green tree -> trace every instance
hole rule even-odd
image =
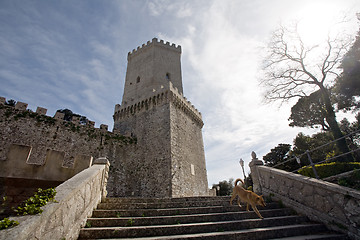
[[[286,161],[288,158],[288,154],[291,148],[291,145],[289,144],[277,144],[279,145],[272,149],[271,150],[271,151],[264,156],[263,155],[263,159],[265,163],[265,165],[269,166],[273,166],[279,163]],[[283,169],[285,169],[284,170],[288,168],[286,164],[281,164],[283,165],[279,165],[278,168]]]
[[[351,39],[328,38],[326,42],[322,45],[306,46],[297,32],[297,25],[291,28],[281,27],[274,32],[268,47],[268,55],[265,60],[263,68],[265,75],[261,83],[266,88],[265,99],[269,101],[278,101],[276,100],[286,101],[296,98],[306,97],[315,92],[318,91],[324,106],[323,112],[325,116],[326,123],[335,139],[344,137],[337,122],[330,91],[334,81],[339,75],[338,68],[341,63],[341,59],[348,50],[351,44]],[[340,139],[337,143],[339,149],[344,153],[349,152],[345,139]],[[349,161],[353,160],[351,155],[346,155],[342,161]],[[315,59],[314,55],[318,56]]]
[[[360,132],[355,132],[360,130],[360,114],[359,112],[356,116],[356,120],[355,121],[351,123],[345,118],[340,122],[340,127],[344,134],[348,135],[347,139],[349,147],[351,150],[355,150],[359,148],[360,146]],[[354,154],[356,161],[360,161],[360,151],[355,151]]]
[[[220,188],[218,192],[217,190],[217,195],[222,196],[227,196],[231,195],[234,185],[234,179],[232,178],[230,178],[229,181],[224,180],[219,182],[218,184],[213,184],[212,188],[216,188],[218,187]]]
[[[324,146],[318,149],[317,148],[330,142],[333,141],[333,135],[329,132],[322,132],[311,135],[313,136],[306,135],[300,132],[296,137],[293,142],[293,149],[290,153],[294,156],[301,156],[300,160],[302,166],[310,164],[308,157],[305,153],[307,150],[310,151],[310,157],[314,163],[319,162],[334,156],[338,154],[338,152],[334,143]]]
[[[324,104],[321,97],[321,92],[317,91],[307,96],[299,98],[298,102],[291,108],[291,114],[288,120],[290,121],[289,126],[294,127],[306,127],[317,128],[321,125],[322,130],[327,131],[329,130],[329,126],[326,121],[326,112]]]
[[[8,100],[6,103],[5,101],[5,105],[9,106],[13,106],[13,108],[16,104],[16,101],[12,99]]]
[[[72,121],[73,116],[79,117],[80,119],[80,123],[85,125],[88,121],[87,117],[79,115],[79,114],[74,113],[69,109],[60,109],[58,110],[57,111],[57,112],[64,113],[64,117],[63,120],[68,121]]]
[[[343,71],[341,75],[337,78],[337,81],[335,87],[337,95],[338,101],[338,108],[348,110],[356,108],[360,108],[360,99],[357,97],[360,96],[360,29],[353,44],[349,50],[345,55],[340,66]],[[358,14],[358,18],[360,21],[360,14]]]

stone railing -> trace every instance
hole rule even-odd
[[[93,165],[63,183],[56,188],[57,193],[55,197],[56,202],[50,202],[42,208],[43,212],[38,215],[32,215],[16,217],[11,217],[12,220],[17,220],[20,224],[16,227],[0,231],[0,239],[14,240],[37,239],[41,240],[54,239],[77,239],[81,227],[85,225],[87,217],[89,217],[100,201],[106,197],[106,189],[109,167],[109,161],[105,158],[99,158],[94,161]]]
[[[311,178],[277,169],[271,167],[263,166],[263,162],[257,159],[255,152],[252,155],[253,158],[249,165],[251,169],[251,173],[254,185],[253,187],[254,191],[265,195],[277,200],[281,200],[283,204],[292,208],[298,212],[307,216],[312,220],[324,223],[328,228],[346,233],[350,237],[354,239],[360,239],[360,191],[340,186],[339,185]]]

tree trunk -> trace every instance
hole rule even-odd
[[[346,153],[350,151],[350,150],[346,142],[345,138],[343,138],[342,137],[344,136],[340,129],[340,128],[336,120],[336,117],[333,106],[332,106],[329,93],[327,89],[325,87],[321,86],[320,85],[320,90],[322,94],[322,97],[324,101],[326,110],[326,120],[329,126],[335,140],[341,138],[340,140],[336,141],[336,144],[341,153]],[[355,161],[352,154],[348,154],[337,160],[337,161],[342,162],[348,162]]]

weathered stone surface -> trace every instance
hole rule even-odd
[[[110,173],[109,183],[114,182],[126,183],[126,187],[119,186],[119,189],[112,190],[118,196],[163,197],[175,197],[208,195],[206,167],[204,149],[201,129],[203,125],[201,114],[183,95],[180,58],[181,48],[165,45],[155,39],[143,47],[128,55],[128,63],[122,104],[115,105],[114,122],[114,131],[127,136],[137,136],[137,145],[131,153],[118,153],[116,148],[114,155],[121,156],[122,161],[113,164]],[[111,176],[113,172],[123,173]]]
[[[273,195],[277,198],[282,200],[283,203],[289,205],[299,212],[306,215],[310,218],[315,220],[324,222],[329,228],[345,232],[351,237],[355,239],[360,239],[360,226],[359,222],[360,216],[360,192],[358,191],[320,180],[314,179],[272,168],[259,165],[255,165],[251,169],[253,176],[259,176],[261,179],[253,180],[255,184],[261,184],[261,186],[254,186],[262,189],[264,193]],[[346,226],[344,228],[338,226]]]
[[[15,108],[15,109],[22,110],[26,110],[28,105],[29,104],[18,101],[17,103],[16,101]]]
[[[10,219],[19,221],[20,225],[9,229],[0,231],[0,239],[16,240],[37,239],[41,240],[54,239],[77,239],[81,227],[85,225],[86,218],[91,215],[93,210],[101,200],[102,196],[102,192],[106,167],[105,163],[102,165],[98,164],[87,169],[76,175],[56,188],[57,193],[55,197],[56,202],[50,202],[42,208],[44,211],[38,215],[19,217],[14,217]]]
[[[47,109],[46,108],[38,107],[37,106],[36,113],[44,115],[47,113]]]
[[[109,162],[119,162],[120,157],[128,150],[132,152],[134,143],[130,144],[134,139],[130,137],[124,137],[114,133],[82,125],[75,125],[69,122],[26,111],[17,110],[13,107],[0,105],[0,161],[0,168],[4,170],[0,172],[0,177],[9,178],[32,179],[54,181],[64,181],[91,165],[91,159],[101,156],[109,156]],[[6,194],[2,190],[0,193],[1,197]],[[117,149],[116,153],[111,150]],[[110,194],[114,197],[114,192]],[[115,183],[109,182],[110,185]]]
[[[6,98],[2,97],[0,97],[0,105],[4,105],[6,101]]]
[[[63,181],[92,164],[90,159],[102,156],[107,156],[111,164],[109,171],[109,179],[106,183],[108,195],[122,197],[126,196],[167,197],[208,195],[205,156],[201,129],[203,125],[201,114],[183,95],[180,58],[181,54],[181,47],[170,46],[154,39],[142,48],[129,54],[126,80],[122,105],[115,105],[114,124],[114,132],[108,132],[108,125],[101,124],[99,129],[93,127],[95,123],[90,121],[85,125],[80,124],[79,117],[73,116],[72,121],[64,121],[64,113],[56,112],[54,118],[45,116],[45,109],[39,107],[36,114],[26,110],[27,104],[18,102],[16,108],[0,105],[0,159],[0,168],[5,166],[7,170],[0,173],[0,177],[22,178],[58,181]],[[12,148],[18,148],[23,145],[22,150],[11,151]]]

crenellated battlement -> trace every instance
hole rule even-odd
[[[173,42],[172,45],[170,42],[162,40],[159,41],[157,38],[153,38],[152,41],[148,41],[146,44],[142,44],[142,46],[138,46],[137,48],[132,50],[132,52],[128,52],[128,59],[140,53],[154,45],[159,46],[161,46],[178,52],[181,53],[181,47],[180,45],[176,46]]]
[[[36,147],[32,146],[13,143],[9,147],[6,160],[0,161],[0,166],[1,170],[0,177],[9,178],[20,178],[41,180],[54,181],[64,181],[92,165],[93,156],[83,155],[75,155],[73,162],[72,167],[65,167],[65,152],[61,151],[53,150],[48,149],[45,154],[45,162],[41,164],[28,163],[32,154],[36,154]]]
[[[25,112],[27,113],[22,114],[17,113],[17,117],[23,117],[27,115],[31,117],[36,117],[39,119],[42,117],[38,117],[41,116],[46,120],[49,122],[53,122],[57,120],[61,121],[68,122],[68,121],[63,120],[64,116],[64,113],[56,112],[54,116],[53,117],[49,116],[46,115],[47,111],[47,109],[42,107],[37,107],[36,112],[32,112],[32,110],[28,109],[27,110],[28,105],[29,104],[18,101],[16,103],[14,107],[12,106],[7,106],[10,108],[14,108],[15,110]],[[76,116],[73,116],[72,120],[70,123],[74,124],[77,126],[82,126],[90,128],[95,128],[95,122],[90,120],[84,125],[80,124],[80,118]],[[6,101],[6,97],[0,97],[0,107],[5,105]],[[101,124],[99,129],[106,131],[108,131],[108,125],[104,124]]]
[[[81,125],[79,117],[74,117],[72,122],[63,120],[64,114],[57,112],[53,118],[45,115],[47,111],[45,108],[38,107],[36,113],[27,109],[28,103],[17,102],[15,106],[11,106],[5,105],[7,99],[0,97],[0,167],[3,171],[0,172],[0,178],[16,178],[55,181],[64,181],[77,173],[90,166],[93,157],[99,157],[100,154],[107,155],[103,153],[108,150],[108,146],[115,146],[122,150],[128,145],[136,144],[136,138],[128,137],[107,131],[108,126],[103,124],[98,128],[94,128],[94,121],[90,121],[85,125]]]
[[[164,102],[171,102],[185,113],[189,115],[202,127],[203,125],[201,113],[192,105],[190,101],[188,101],[186,97],[184,97],[182,93],[169,81],[167,86],[161,85],[158,89],[152,88],[153,95],[151,97],[141,100],[134,104],[121,106],[119,103],[115,105],[114,117],[114,121],[117,121],[126,117],[126,116],[133,115],[139,112],[150,109],[155,106],[163,103]]]

